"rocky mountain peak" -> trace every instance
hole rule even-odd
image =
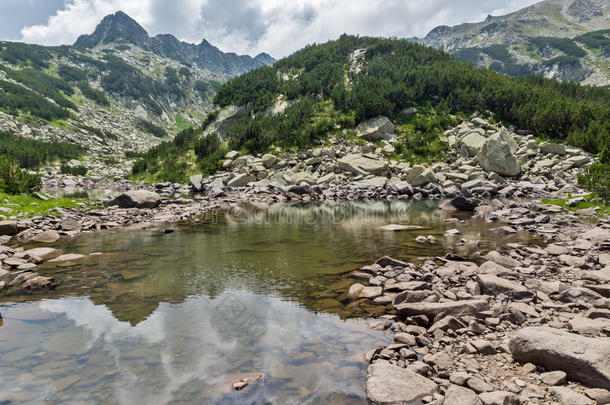
[[[114,14],[106,16],[97,26],[94,32],[89,35],[81,35],[74,44],[77,46],[92,48],[101,44],[106,44],[115,42],[120,43],[130,43],[145,50],[151,50],[151,39],[145,29],[136,21],[122,11],[119,11]]]

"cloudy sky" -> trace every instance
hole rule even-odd
[[[252,54],[266,52],[275,57],[282,57],[310,43],[333,39],[344,33],[368,35],[406,37],[423,36],[437,25],[451,25],[482,20],[488,15],[502,15],[532,4],[539,0],[0,0],[0,39],[22,41],[47,45],[72,44],[80,34],[92,32],[96,24],[106,15],[121,9],[142,24],[151,34],[170,33],[185,41],[199,43],[203,37],[225,51]]]

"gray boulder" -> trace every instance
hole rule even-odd
[[[378,116],[378,117],[370,119],[359,124],[356,129],[358,136],[370,141],[388,140],[393,136],[395,127],[387,117],[383,116]]]
[[[385,159],[376,159],[367,155],[364,156],[356,154],[348,154],[337,161],[338,167],[343,170],[357,174],[367,175],[368,174],[378,174],[387,171],[389,166]]]
[[[435,174],[431,169],[418,165],[416,165],[408,170],[406,180],[410,185],[415,187],[422,186],[427,184],[436,182],[437,178]]]
[[[517,151],[518,147],[519,147],[518,144],[508,130],[507,130],[503,128],[502,130],[490,136],[489,139],[491,139],[501,141],[507,143],[513,152]]]
[[[137,190],[124,193],[107,203],[107,205],[114,206],[118,206],[121,208],[157,208],[161,203],[161,197],[156,193],[145,190]]]
[[[203,191],[203,187],[204,188],[202,183],[203,179],[203,175],[201,174],[197,174],[199,175],[193,175],[189,177],[189,185],[193,190],[198,191]]]
[[[453,405],[457,404],[464,405],[484,405],[483,401],[481,400],[475,392],[468,388],[452,384],[446,391],[444,399],[441,405]]]
[[[434,394],[437,389],[437,385],[431,380],[416,373],[388,363],[374,363],[368,367],[366,386],[366,392],[368,400],[373,404],[380,405],[415,404],[421,403],[422,398]]]
[[[610,389],[610,338],[590,338],[548,327],[529,327],[522,329],[515,334],[509,343],[509,347],[515,360],[524,363],[532,363],[543,367],[549,370],[562,370],[572,379],[579,381],[587,385],[598,388]]]
[[[505,142],[495,139],[488,139],[483,145],[481,150],[478,154],[479,163],[484,170],[488,172],[493,172],[503,176],[508,176],[512,177],[521,174],[521,168],[516,157],[513,153],[510,146]]]
[[[476,156],[481,150],[487,139],[483,136],[477,132],[472,132],[465,136],[461,141],[462,149],[466,149],[468,156]]]

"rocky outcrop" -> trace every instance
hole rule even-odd
[[[385,116],[378,116],[380,117],[373,118],[363,122],[357,126],[356,130],[358,136],[367,140],[368,141],[375,141],[388,140],[395,136],[394,131],[395,127],[391,121]]]
[[[161,203],[161,197],[156,193],[145,190],[136,190],[124,193],[109,201],[105,204],[110,206],[115,205],[121,208],[157,208]]]
[[[511,340],[509,345],[513,358],[517,361],[539,365],[549,370],[562,370],[571,378],[593,387],[610,389],[610,338],[590,338],[546,327],[531,327],[520,330]]]
[[[222,110],[214,121],[208,125],[202,136],[204,137],[216,134],[223,140],[226,140],[230,129],[241,122],[249,116],[252,109],[252,104],[241,106],[230,106]]]

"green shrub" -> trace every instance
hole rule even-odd
[[[23,168],[33,168],[58,158],[65,159],[73,159],[79,157],[83,152],[83,148],[75,144],[64,142],[49,142],[26,138],[18,136],[6,131],[0,131],[0,154],[9,156],[13,159]]]
[[[40,176],[28,173],[26,170],[20,168],[16,161],[9,156],[4,155],[0,155],[0,190],[9,194],[13,194],[28,193],[34,191],[40,190],[42,185]]]
[[[104,91],[96,89],[92,87],[86,82],[80,82],[78,85],[79,88],[85,97],[86,97],[93,101],[99,105],[104,106],[109,106],[110,103]]]
[[[202,136],[195,140],[194,145],[194,150],[195,154],[198,158],[202,158],[208,156],[214,152],[219,149],[220,143],[220,137],[216,134],[211,134],[207,136]]]
[[[167,137],[167,133],[165,129],[154,124],[146,120],[142,119],[137,125],[138,129],[142,130],[141,131],[149,133],[159,138]]]
[[[0,80],[0,108],[4,109],[13,114],[18,114],[23,111],[32,115],[48,121],[52,121],[56,119],[70,118],[70,114],[68,110],[50,102],[40,95],[27,89],[22,86],[13,83]]]
[[[600,155],[599,160],[591,166],[583,171],[578,177],[579,184],[588,190],[593,192],[606,201],[610,201],[610,148],[604,149]]]
[[[71,82],[76,82],[85,81],[88,79],[88,75],[86,71],[67,65],[63,64],[59,66],[58,71],[59,76],[66,81]]]
[[[70,166],[67,164],[62,164],[61,167],[61,173],[66,174],[68,174],[76,176],[84,176],[86,175],[88,171],[87,167],[83,166],[84,165],[74,166]]]

